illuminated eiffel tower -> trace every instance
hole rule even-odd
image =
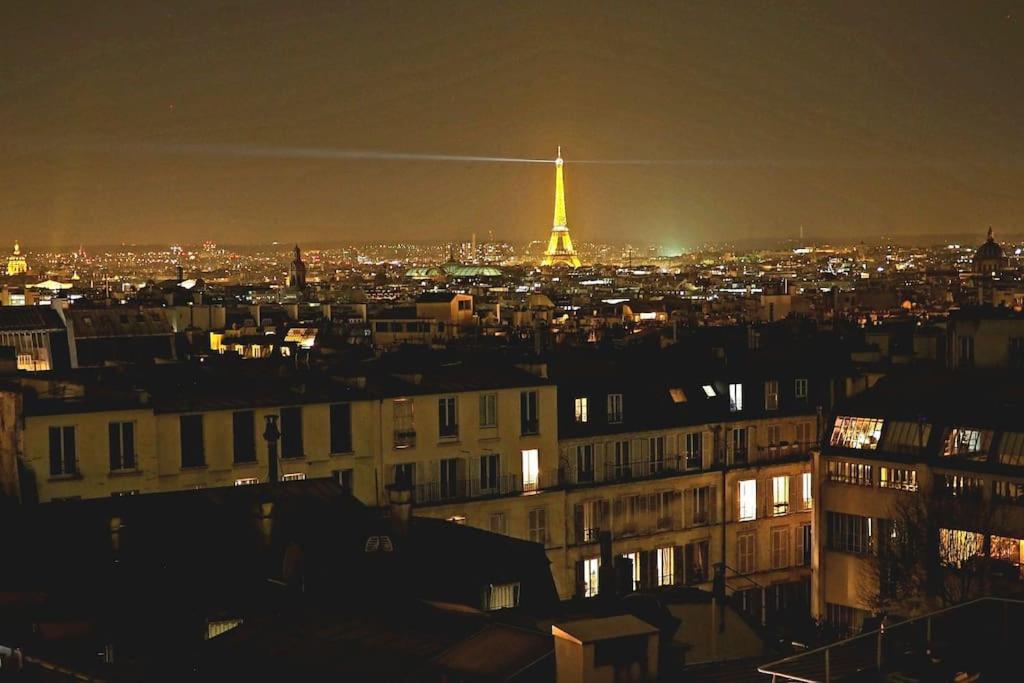
[[[573,247],[567,224],[566,215],[563,170],[563,162],[559,146],[556,161],[556,184],[554,217],[553,226],[548,245],[541,266],[552,266],[563,265],[578,269],[581,264]]]

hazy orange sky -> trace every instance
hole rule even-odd
[[[733,2],[219,2],[200,0],[100,3],[80,1],[5,3],[0,15],[0,240],[37,248],[53,244],[165,243],[213,239],[223,243],[467,237],[544,238],[551,222],[553,167],[547,165],[339,159],[237,154],[237,150],[299,148],[549,158],[560,143],[566,157],[569,224],[576,240],[631,239],[681,247],[709,239],[794,235],[802,223],[808,234],[854,238],[866,234],[968,232],[1024,233],[1024,7],[1002,2],[845,3]],[[572,165],[573,159],[697,160],[679,165]]]

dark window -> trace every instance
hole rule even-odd
[[[481,492],[496,492],[498,489],[499,473],[499,456],[495,454],[480,455],[480,484]]]
[[[351,412],[351,404],[344,403],[342,404],[331,404],[330,409],[330,441],[331,453],[347,453],[352,451]]]
[[[536,391],[524,391],[520,393],[521,401],[521,435],[531,435],[539,433],[538,400],[538,395]]]
[[[233,458],[235,463],[255,462],[257,458],[255,440],[255,420],[253,411],[239,411],[233,413]]]
[[[458,458],[450,458],[440,460],[440,489],[439,493],[441,498],[446,499],[460,496],[460,474],[461,464]]]
[[[195,467],[205,465],[205,456],[203,432],[203,417],[200,413],[196,415],[181,415],[180,421],[181,467]]]
[[[458,438],[458,429],[456,399],[455,397],[445,397],[438,400],[439,437],[443,439],[446,438]]]
[[[282,408],[280,412],[281,422],[281,458],[303,458],[302,417],[301,407]]]
[[[136,459],[134,433],[134,422],[112,422],[108,424],[110,470],[130,470],[136,468]]]
[[[71,426],[63,427],[49,427],[49,436],[50,474],[55,476],[75,474],[77,472],[76,465],[76,438],[75,427]]]

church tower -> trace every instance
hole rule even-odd
[[[289,289],[301,291],[306,288],[306,266],[301,257],[301,253],[297,244],[294,248],[294,257],[289,266],[289,272],[287,280],[287,286]]]
[[[556,180],[554,218],[552,230],[548,245],[541,266],[548,266],[565,265],[576,269],[581,265],[573,247],[567,224],[566,213],[563,168],[563,161],[559,147],[557,157],[555,161],[556,169]]]
[[[6,266],[6,272],[8,276],[13,276],[27,273],[27,263],[25,258],[20,249],[20,245],[16,239],[13,252],[8,258]]]

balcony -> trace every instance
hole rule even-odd
[[[457,479],[453,478],[417,484],[413,487],[413,502],[419,504],[432,503],[440,503],[460,500],[520,494],[524,489],[520,475],[514,474],[502,474],[490,482],[482,482],[479,478]]]
[[[416,431],[413,429],[396,429],[394,432],[394,448],[398,449],[411,448],[415,446],[416,442]]]

